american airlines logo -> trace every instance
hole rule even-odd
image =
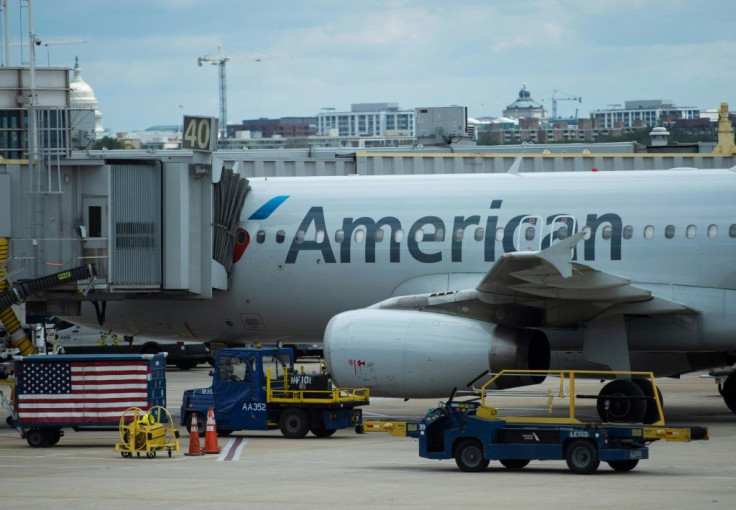
[[[420,263],[435,263],[443,261],[448,247],[451,262],[463,262],[463,233],[475,226],[475,232],[482,232],[481,237],[474,237],[482,247],[484,262],[496,261],[498,248],[504,253],[531,249],[525,246],[517,246],[530,238],[519,235],[519,229],[533,229],[532,236],[541,236],[533,249],[543,249],[549,247],[552,242],[574,234],[577,229],[575,219],[566,214],[548,215],[546,219],[531,215],[517,215],[503,225],[496,214],[486,215],[456,216],[448,221],[437,216],[423,216],[412,222],[405,236],[403,223],[396,216],[387,216],[377,219],[366,216],[357,218],[344,217],[340,226],[341,238],[334,248],[328,234],[308,241],[304,236],[307,231],[332,232],[328,229],[323,206],[312,206],[303,218],[297,230],[301,235],[294,236],[284,263],[295,264],[301,252],[320,252],[324,263],[351,263],[354,251],[360,251],[361,244],[365,263],[376,263],[377,243],[388,244],[388,250],[377,250],[388,254],[389,263],[400,263],[402,255],[402,247],[406,248],[410,257]],[[591,230],[583,245],[583,260],[596,260],[596,242],[610,242],[610,260],[621,260],[621,246],[623,227],[622,219],[616,213],[592,214],[587,215],[584,225]],[[502,200],[492,200],[490,210],[501,209]],[[354,241],[355,234],[359,229],[364,231],[360,244]],[[607,231],[605,241],[600,234],[596,235],[599,229]],[[385,232],[387,228],[387,235],[377,235],[378,230]]]

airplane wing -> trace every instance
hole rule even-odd
[[[517,327],[573,327],[593,319],[609,315],[648,315],[697,312],[681,304],[653,296],[649,291],[632,285],[630,279],[597,270],[592,267],[572,260],[573,249],[584,238],[582,231],[541,251],[506,253],[496,261],[476,289],[439,293],[394,297],[373,306],[379,308],[414,309],[450,313]]]

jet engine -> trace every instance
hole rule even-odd
[[[343,387],[369,387],[372,395],[407,398],[447,397],[453,389],[468,390],[489,379],[487,375],[482,379],[476,378],[487,371],[496,373],[503,369],[544,370],[549,369],[550,349],[546,335],[538,330],[511,328],[463,317],[420,311],[374,309],[368,308],[341,313],[332,318],[327,326],[324,339],[324,355],[336,383]],[[544,379],[543,375],[522,375],[499,379],[502,388],[522,386],[541,383]]]

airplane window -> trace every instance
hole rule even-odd
[[[736,237],[736,224],[732,224],[729,228],[729,237],[733,238]]]
[[[607,240],[611,239],[612,235],[612,227],[609,225],[605,225],[602,231],[602,239]]]
[[[394,241],[398,243],[400,243],[403,239],[403,237],[404,233],[402,229],[397,229],[394,234]]]
[[[654,227],[650,225],[645,227],[644,232],[644,237],[649,240],[653,238],[654,234]]]
[[[665,236],[667,239],[671,239],[674,237],[675,233],[675,229],[674,225],[667,225],[665,228]]]
[[[464,230],[462,229],[457,229],[454,233],[453,240],[457,242],[461,242],[464,236]]]
[[[377,229],[374,233],[374,240],[377,242],[381,242],[384,238],[384,231],[381,229]]]
[[[557,231],[557,239],[562,240],[566,239],[568,236],[568,228],[566,225],[562,225]]]
[[[335,242],[340,243],[344,240],[344,231],[342,230],[337,230],[335,234]]]
[[[530,226],[529,228],[528,226],[525,232],[525,238],[528,242],[534,240],[535,236],[535,228]]]
[[[304,242],[305,238],[305,231],[301,230],[298,230],[295,236],[295,242],[298,244],[300,244]]]
[[[592,234],[592,229],[588,226],[587,225],[582,229],[583,235],[584,233],[583,238],[585,240],[589,240]]]
[[[631,239],[633,235],[633,227],[629,225],[628,225],[623,228],[623,238],[626,239]]]
[[[475,241],[482,241],[484,238],[484,229],[485,228],[479,227],[475,229],[474,236]]]
[[[504,238],[504,229],[499,227],[499,228],[496,229],[495,236],[495,240],[499,242],[502,242]]]
[[[707,232],[708,237],[711,238],[715,238],[717,235],[718,229],[717,225],[711,224],[713,225],[709,225]]]
[[[318,243],[322,243],[324,240],[325,236],[325,232],[322,230],[317,230],[316,234],[315,235],[315,241]]]
[[[445,230],[442,228],[438,228],[435,232],[435,241],[444,241],[445,235]]]
[[[688,225],[687,229],[686,230],[686,237],[690,239],[696,238],[695,237],[697,233],[697,227],[694,225]]]
[[[364,241],[365,237],[365,230],[361,229],[356,229],[354,235],[354,241],[360,243]]]
[[[265,240],[266,235],[265,231],[261,230],[259,230],[256,236],[256,239],[257,243],[262,244]]]
[[[276,234],[276,242],[280,244],[284,242],[285,240],[285,231],[283,230],[278,230]]]
[[[422,241],[424,236],[424,232],[423,229],[420,228],[415,231],[415,239],[413,239],[417,242],[421,242]]]

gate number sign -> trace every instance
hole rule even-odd
[[[184,116],[183,129],[182,149],[191,149],[197,151],[203,151],[212,152],[216,146],[218,127],[216,118],[210,117]]]

